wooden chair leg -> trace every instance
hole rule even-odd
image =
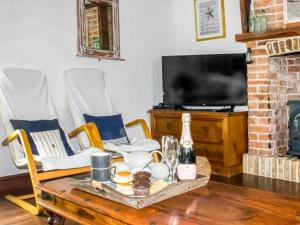
[[[15,204],[26,210],[34,215],[38,215],[41,211],[41,210],[40,206],[35,203],[35,205],[33,205],[25,201],[26,200],[35,198],[35,195],[33,194],[28,194],[30,195],[15,196],[9,195],[5,196],[5,200],[6,199],[14,204]]]

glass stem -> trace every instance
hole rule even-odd
[[[172,182],[175,182],[175,173],[173,169],[172,172]]]
[[[171,165],[169,168],[169,172],[171,180],[171,183],[173,183],[173,171]]]
[[[175,181],[175,175],[176,171],[173,167],[172,170],[172,183],[176,182]]]

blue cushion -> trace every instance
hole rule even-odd
[[[88,123],[90,122],[95,123],[97,127],[101,137],[103,141],[106,141],[111,142],[117,144],[129,144],[128,138],[127,135],[122,118],[121,114],[108,116],[93,116],[85,114],[84,113],[84,117],[87,124]]]
[[[53,120],[39,120],[35,121],[21,120],[10,120],[10,121],[12,125],[15,130],[19,129],[23,129],[26,133],[28,137],[32,152],[33,155],[39,155],[37,148],[30,134],[30,133],[35,132],[41,132],[45,131],[56,130],[58,129],[67,154],[69,156],[75,155],[68,143],[64,132],[60,126],[58,121],[59,120],[55,119]]]

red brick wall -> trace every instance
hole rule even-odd
[[[94,7],[87,10],[86,11],[87,25],[86,23],[87,29],[87,35],[86,35],[88,39],[87,42],[88,42],[87,45],[88,48],[93,48],[93,42],[94,38],[98,38],[98,40],[100,36],[99,31],[99,25],[100,27],[99,20],[99,16],[98,7]]]
[[[100,39],[98,40],[104,41],[103,38],[103,27],[101,27],[101,22],[99,23],[101,16],[101,9],[99,12],[99,8],[96,6],[85,11],[86,15],[86,22],[85,27],[86,27],[87,47],[89,48],[93,48],[93,42],[95,38]],[[105,9],[107,9],[108,35],[109,35],[108,40],[108,45],[107,50],[113,50],[113,22],[112,7],[108,7],[104,4]],[[102,42],[102,48],[103,46],[104,42],[103,44]]]
[[[252,50],[253,54],[254,62],[248,65],[248,98],[249,118],[248,122],[249,126],[248,128],[249,136],[249,152],[257,154],[266,155],[270,154],[270,147],[272,143],[271,131],[270,122],[272,118],[272,112],[270,104],[271,102],[269,94],[272,80],[274,80],[274,75],[269,73],[268,68],[268,58],[266,50],[264,45],[258,45],[258,42],[249,42],[248,45]]]
[[[288,146],[288,109],[287,104],[288,100],[300,100],[300,55],[285,56],[279,57],[268,57],[267,52],[265,47],[266,41],[253,41],[247,43],[247,47],[251,48],[253,53],[254,63],[248,65],[248,95],[249,121],[249,152],[259,155],[276,155],[286,153]],[[284,28],[283,13],[283,0],[254,0],[255,9],[262,8],[266,10],[269,29]]]
[[[113,20],[112,7],[109,7],[107,8],[108,12],[108,24],[109,40],[109,48],[112,52],[113,48]]]

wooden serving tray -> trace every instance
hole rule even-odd
[[[197,177],[195,180],[191,180],[181,181],[177,183],[171,184],[159,191],[147,197],[131,197],[123,194],[117,191],[108,185],[102,185],[103,190],[99,190],[92,187],[91,181],[77,180],[72,180],[71,185],[77,189],[86,192],[126,205],[135,208],[140,209],[173,197],[190,191],[204,186],[207,184],[210,178],[209,176],[197,175]]]

